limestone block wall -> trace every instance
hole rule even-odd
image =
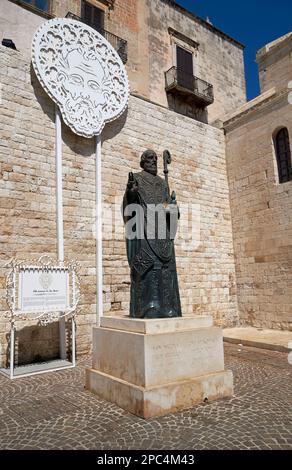
[[[214,121],[228,112],[235,109],[246,101],[243,54],[242,47],[228,39],[223,34],[215,33],[211,26],[195,18],[195,16],[164,0],[115,0],[114,9],[108,10],[106,1],[90,0],[91,3],[106,11],[105,18],[105,29],[127,40],[128,44],[128,61],[126,66],[133,92],[154,102],[169,107],[165,90],[165,72],[175,64],[175,43],[188,48],[186,43],[173,40],[170,35],[168,29],[172,28],[190,39],[199,43],[198,50],[194,51],[194,75],[214,85],[215,103],[208,108],[209,122]],[[68,10],[80,16],[80,0],[53,0],[53,13],[57,16],[65,16]]]
[[[161,105],[168,107],[167,96],[165,90],[165,72],[176,65],[175,50],[175,43],[188,48],[194,53],[194,75],[214,85],[215,103],[208,107],[209,122],[212,122],[244,103],[246,98],[243,52],[243,48],[222,34],[215,32],[212,26],[201,21],[191,14],[164,0],[131,0],[126,3],[122,0],[116,0],[114,9],[107,18],[107,29],[128,40],[129,51],[127,67],[133,92]],[[194,51],[184,42],[174,40],[169,33],[169,28],[176,30],[199,44],[198,50]]]
[[[109,3],[105,0],[87,0],[105,11],[105,29],[128,41],[128,61],[126,65],[132,90],[136,94],[168,108],[167,96],[165,90],[165,72],[176,65],[175,43],[185,47],[190,48],[183,40],[178,41],[169,35],[169,27],[200,44],[197,50],[191,50],[194,54],[194,75],[214,85],[215,102],[208,108],[208,122],[211,123],[238,107],[246,101],[243,49],[238,43],[194,15],[166,0],[115,0],[113,9],[109,8]],[[37,28],[46,18],[30,11],[8,0],[0,0],[0,33],[14,40],[18,49],[30,58],[31,42]],[[80,15],[81,0],[52,0],[51,12],[54,16],[63,17],[70,11],[76,15]]]
[[[292,181],[279,185],[277,167],[272,137],[275,131],[281,127],[287,127],[290,135],[290,144],[292,137],[292,107],[288,103],[287,90],[280,93],[271,93],[259,104],[250,104],[250,108],[233,120],[225,122],[226,136],[226,153],[228,173],[236,266],[239,313],[241,324],[278,329],[292,329],[292,190]]]
[[[246,100],[243,53],[243,48],[228,39],[218,32],[214,31],[211,26],[197,19],[191,14],[186,13],[163,0],[148,0],[149,10],[149,26],[150,76],[149,95],[151,100],[158,103],[167,104],[164,73],[176,64],[175,49],[173,45],[176,41],[172,41],[167,28],[171,28],[182,33],[189,38],[199,43],[198,50],[194,54],[194,75],[212,84],[214,88],[215,101],[208,109],[209,124],[243,104]],[[186,43],[184,47],[189,47]]]
[[[288,83],[292,80],[292,33],[288,33],[288,34],[268,44],[258,51],[257,56],[257,63],[258,63],[261,92],[265,92],[274,86],[279,90],[288,87]]]
[[[32,39],[35,32],[38,28],[47,19],[44,17],[36,14],[8,0],[0,0],[0,35],[1,43],[3,38],[12,39],[15,44],[17,49],[30,55]]]
[[[110,204],[117,200],[115,237],[110,236],[110,213],[105,210],[104,245],[104,302],[105,314],[128,314],[129,300],[129,270],[127,265],[120,206],[129,171],[139,171],[140,154],[148,147],[153,148],[161,155],[167,147],[174,156],[170,172],[170,186],[177,191],[177,197],[182,209],[185,203],[192,201],[198,228],[194,245],[177,243],[176,250],[183,314],[207,313],[212,314],[217,324],[231,325],[237,322],[237,305],[233,249],[228,188],[225,159],[225,139],[221,130],[202,124],[140,99],[131,96],[128,113],[104,131],[102,167],[104,205]],[[41,88],[27,60],[21,53],[0,46],[1,111],[0,116],[0,204],[1,216],[0,233],[1,237],[0,254],[0,331],[2,364],[6,362],[8,324],[2,314],[7,308],[5,298],[5,277],[8,272],[6,265],[11,258],[30,259],[45,254],[56,255],[54,120],[54,105]],[[79,355],[88,352],[91,346],[91,328],[95,321],[95,241],[94,237],[95,177],[94,141],[77,137],[63,124],[63,178],[65,259],[76,259],[80,264],[81,286],[82,293],[77,320],[77,350]],[[33,333],[33,325],[27,323],[25,332],[20,339],[23,345],[19,352],[19,362],[23,361],[20,352],[25,350],[28,361],[32,342],[38,340],[40,349],[34,348],[31,359],[38,357],[54,357],[58,351],[58,336],[56,327]],[[162,158],[158,166],[162,175]]]

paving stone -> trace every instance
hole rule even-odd
[[[12,381],[0,375],[0,449],[78,449],[123,450],[128,449],[153,450],[248,449],[292,449],[292,411],[291,402],[292,368],[287,359],[288,354],[245,347],[239,352],[237,346],[230,344],[225,344],[226,367],[233,370],[235,381],[235,397],[197,406],[181,412],[145,421],[90,393],[84,389],[84,368],[92,362],[89,357],[80,361],[75,369],[50,373]]]

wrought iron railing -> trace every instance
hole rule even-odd
[[[104,36],[107,40],[113,47],[118,53],[121,58],[121,59],[124,64],[127,62],[128,54],[128,45],[127,41],[104,29],[100,28],[98,28],[90,24],[89,26],[90,26],[97,30],[100,34]],[[86,24],[88,23],[82,18],[70,12],[68,12],[66,16],[66,18],[74,19],[82,22]]]
[[[197,96],[200,100],[206,104],[210,104],[214,102],[214,96],[213,85],[199,78],[187,73],[183,70],[176,67],[172,67],[165,73],[166,87],[166,91],[179,87],[182,89],[188,90]]]

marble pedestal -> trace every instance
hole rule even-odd
[[[133,319],[127,317],[102,317],[101,326],[93,328],[93,361],[92,368],[86,370],[86,388],[108,401],[113,403],[130,412],[144,418],[149,418],[180,410],[201,402],[232,396],[233,392],[233,372],[224,370],[223,338],[221,328],[213,326],[212,317],[205,316],[147,320]]]

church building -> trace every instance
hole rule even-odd
[[[176,257],[182,314],[187,316],[211,314],[216,325],[232,327],[240,325],[285,330],[292,330],[292,252],[291,248],[292,222],[292,175],[290,142],[292,127],[292,32],[265,46],[256,53],[262,94],[247,103],[244,64],[244,46],[210,23],[170,0],[0,0],[0,105],[0,209],[1,213],[0,240],[0,366],[5,367],[9,359],[9,330],[6,281],[12,260],[34,260],[45,254],[57,258],[56,221],[55,116],[54,102],[44,93],[31,64],[31,45],[36,29],[50,18],[67,18],[87,24],[103,35],[118,53],[127,70],[131,94],[127,111],[116,121],[105,126],[102,137],[103,254],[103,300],[104,316],[129,314],[130,278],[120,207],[130,171],[139,171],[140,156],[147,149],[153,149],[158,155],[158,173],[163,176],[163,153],[167,148],[173,157],[169,170],[170,187],[175,190],[182,215],[180,233],[176,243]],[[76,344],[78,357],[89,352],[92,344],[92,326],[96,324],[95,185],[95,146],[93,140],[77,136],[63,122],[63,195],[65,260],[79,263],[80,299],[77,316]],[[59,357],[58,321],[42,328],[32,322],[18,320],[16,343],[16,363],[21,364]]]

